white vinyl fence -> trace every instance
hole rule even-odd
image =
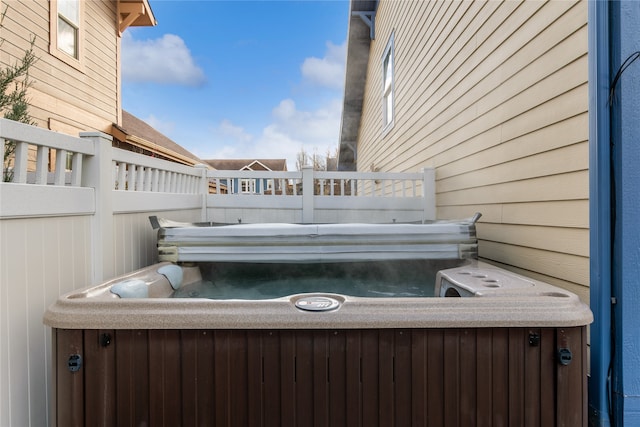
[[[421,222],[435,219],[434,171],[430,168],[419,173],[383,173],[327,172],[315,171],[311,168],[296,172],[250,171],[209,171],[207,175],[215,184],[217,188],[227,187],[227,193],[208,194],[207,209],[208,221],[222,223],[286,222],[291,223],[339,223],[362,222],[368,223]]]
[[[51,339],[49,329],[42,324],[42,313],[60,295],[154,263],[156,259],[156,232],[151,228],[148,217],[154,215],[181,222],[403,222],[435,219],[434,173],[430,170],[412,174],[318,172],[308,169],[297,172],[246,172],[212,171],[204,167],[189,167],[113,148],[111,136],[98,132],[84,133],[78,138],[6,120],[0,118],[0,142],[3,149],[7,143],[15,144],[15,161],[12,166],[12,182],[0,182],[0,426],[46,426],[49,422]],[[209,194],[210,183],[219,194]]]

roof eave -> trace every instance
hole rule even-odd
[[[111,134],[117,139],[132,145],[151,152],[178,163],[184,164],[189,166],[193,166],[197,164],[202,164],[202,161],[186,156],[168,148],[147,140],[146,139],[129,133],[123,128],[115,124],[112,124],[112,130]]]
[[[119,29],[120,33],[124,32],[129,26],[153,26],[158,25],[148,0],[118,0],[118,7]]]
[[[377,1],[364,2],[356,0],[351,0],[347,47],[347,54],[343,103],[340,132],[338,159],[338,170],[355,170],[357,163],[356,147],[361,119],[367,70],[372,33],[371,28],[361,17],[360,12],[374,12],[377,8]]]

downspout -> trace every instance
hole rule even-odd
[[[611,328],[612,305],[611,274],[612,249],[611,244],[611,198],[610,111],[608,101],[610,76],[609,67],[609,4],[604,1],[588,1],[589,102],[589,189],[590,233],[590,305],[595,319],[590,328],[591,340],[591,359],[589,385],[589,425],[594,426],[610,426],[612,421],[609,416],[612,412],[611,391],[612,348],[610,338],[613,334]]]
[[[589,386],[590,426],[605,426],[640,425],[640,336],[638,332],[640,328],[640,263],[640,173],[638,169],[640,162],[640,49],[640,1],[589,1],[589,5],[590,167],[590,187],[591,301],[595,322],[591,328],[591,376]]]
[[[640,171],[638,167],[640,163],[640,2],[632,0],[609,2],[611,102],[610,128],[614,194],[615,208],[612,220],[614,227],[612,238],[613,257],[612,266],[613,297],[617,298],[614,321],[615,345],[613,352],[613,375],[614,417],[612,421],[615,426],[640,426],[640,333],[640,244]]]

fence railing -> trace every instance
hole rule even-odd
[[[113,149],[114,190],[187,194],[200,194],[203,190],[203,169],[182,165],[127,151]]]
[[[217,189],[225,187],[226,191],[208,195],[207,221],[230,223],[239,222],[392,222],[426,221],[435,219],[434,171],[430,168],[418,173],[372,173],[315,171],[310,167],[294,172],[252,171],[208,171],[207,175]]]
[[[87,159],[97,154],[97,144],[100,138],[111,141],[110,136],[96,132],[82,133],[79,138],[0,118],[0,140],[4,153],[6,145],[14,145],[14,159],[3,167],[4,176],[9,178],[9,182],[24,184],[84,187],[88,184],[83,179],[83,166]],[[113,176],[112,190],[182,193],[199,193],[201,189],[200,183],[203,177],[202,170],[127,151],[114,148],[111,153]]]
[[[423,173],[372,173],[325,171],[314,171],[312,176],[314,196],[343,196],[398,197],[417,197],[422,195]],[[307,181],[307,177],[302,171],[292,172],[257,171],[209,171],[207,175],[216,187],[225,189],[224,194],[276,195],[283,196],[291,195],[295,196],[303,194],[303,182]]]
[[[360,222],[423,221],[435,219],[434,172],[428,168],[419,173],[341,172],[314,171],[310,168],[290,172],[260,171],[215,171],[202,167],[191,167],[111,147],[111,136],[97,132],[84,133],[78,138],[2,119],[0,123],[2,145],[15,144],[15,160],[9,165],[12,182],[3,184],[4,203],[0,206],[0,218],[8,218],[53,215],[97,214],[102,217],[116,213],[190,209],[200,209],[199,221],[226,222]]]

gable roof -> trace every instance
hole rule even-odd
[[[204,161],[217,170],[240,170],[269,171],[287,171],[286,159],[211,159]]]
[[[173,161],[187,165],[204,164],[205,162],[189,151],[161,133],[145,122],[128,112],[123,110],[122,113],[122,126],[112,125],[112,132],[114,137],[119,140],[152,152]]]

